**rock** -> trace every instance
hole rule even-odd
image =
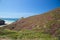
[[[5,25],[5,21],[0,19],[0,25]]]

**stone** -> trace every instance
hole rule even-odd
[[[0,25],[5,25],[5,21],[0,19]]]

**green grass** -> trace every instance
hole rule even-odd
[[[31,39],[40,40],[38,39],[45,40],[58,40],[57,37],[51,37],[51,35],[42,33],[43,32],[38,32],[31,30],[27,30],[15,31],[6,29],[1,31],[0,32],[0,37],[5,38],[5,37],[13,39]]]

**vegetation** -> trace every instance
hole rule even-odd
[[[46,26],[48,27],[46,28],[48,33],[53,36],[55,36],[59,38],[59,40],[60,40],[60,21],[56,20],[51,20],[53,21],[49,21]]]
[[[51,35],[42,33],[43,32],[38,32],[31,30],[33,31],[29,30],[26,30],[16,31],[5,29],[1,31],[0,32],[0,38],[4,38],[8,37],[6,38],[17,39],[35,39],[48,40],[58,40],[57,37],[52,37]]]

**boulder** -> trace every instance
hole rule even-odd
[[[4,25],[5,23],[5,21],[0,19],[0,25]]]

